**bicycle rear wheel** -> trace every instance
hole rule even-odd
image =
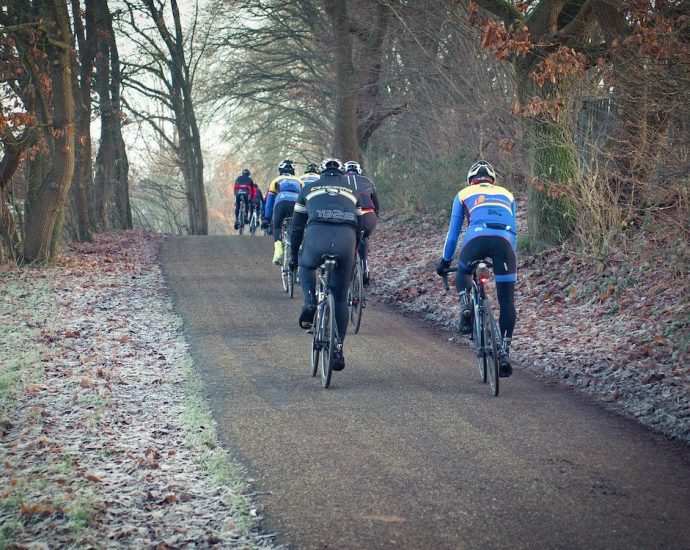
[[[317,372],[319,364],[320,352],[321,352],[320,343],[323,339],[323,335],[321,329],[323,313],[322,315],[323,306],[319,305],[316,314],[314,322],[312,326],[311,355],[311,369],[310,374],[313,378]]]
[[[474,306],[473,338],[476,354],[477,364],[480,376],[483,383],[487,383],[487,359],[485,341],[485,335],[483,327],[483,321],[480,308]]]
[[[257,227],[257,222],[256,213],[254,212],[251,217],[250,219],[249,228],[250,233],[253,237],[256,233]]]
[[[293,298],[294,294],[294,285],[295,281],[294,272],[289,269],[289,260],[291,256],[291,247],[289,241],[284,241],[284,252],[283,265],[287,272],[287,289],[286,291],[291,299]]]
[[[323,330],[322,335],[323,335],[321,352],[322,352],[321,362],[322,384],[323,388],[328,388],[331,380],[333,360],[333,354],[336,342],[336,334],[334,299],[329,291],[323,310],[323,316],[320,326]]]
[[[350,287],[349,295],[350,317],[353,332],[358,333],[360,327],[363,308],[364,295],[363,288],[363,281],[362,262],[357,258],[354,272]]]
[[[239,223],[238,231],[240,235],[242,235],[244,231],[245,219],[246,211],[245,213],[244,201],[240,201],[240,210],[238,214],[238,225]]]
[[[487,300],[484,301],[484,327],[485,349],[487,350],[486,357],[488,377],[492,395],[497,396],[499,392],[499,349],[497,341],[497,329],[495,320],[489,304]]]

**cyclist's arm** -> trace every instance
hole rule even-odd
[[[272,210],[276,194],[274,181],[269,186],[265,199],[265,206],[264,219],[270,220],[272,216]]]
[[[372,183],[372,188],[371,197],[374,207],[375,213],[378,218],[379,215],[380,207],[377,194],[375,188]]]
[[[454,256],[465,215],[465,209],[464,205],[460,200],[458,195],[456,194],[453,204],[451,215],[449,228],[444,246],[443,259],[450,262]]]
[[[233,193],[236,197],[238,190],[239,186],[239,182],[236,180],[234,184],[234,188]]]
[[[308,219],[308,215],[303,191],[301,191],[295,204],[293,212],[290,239],[293,258],[297,256],[298,251],[303,239],[304,232]]]

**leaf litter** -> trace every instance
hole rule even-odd
[[[190,360],[179,320],[170,306],[158,260],[158,248],[164,236],[142,232],[109,232],[98,235],[92,244],[74,244],[54,268],[19,268],[5,265],[0,272],[0,356],[4,389],[0,402],[0,547],[83,547],[182,548],[187,547],[272,548],[271,537],[259,534],[260,518],[248,497],[248,480],[239,479],[236,488],[215,481],[203,459],[206,451],[190,444],[187,433],[200,428],[184,424]]]

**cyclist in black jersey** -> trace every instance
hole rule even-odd
[[[292,257],[289,262],[290,270],[299,267],[299,276],[305,299],[304,306],[299,318],[301,328],[309,328],[313,322],[316,309],[316,275],[315,270],[321,263],[322,254],[332,254],[340,257],[331,278],[331,288],[335,303],[335,314],[339,339],[335,348],[333,370],[342,370],[345,366],[343,343],[347,331],[349,313],[347,300],[350,281],[353,269],[361,214],[355,188],[343,175],[344,166],[338,159],[328,158],[320,163],[321,177],[316,181],[306,184],[300,193],[294,208],[291,238]]]
[[[363,282],[364,286],[368,286],[370,278],[369,270],[367,261],[369,238],[373,233],[376,226],[379,213],[379,203],[374,184],[368,177],[362,175],[362,167],[357,161],[347,161],[345,164],[345,175],[349,182],[354,185],[362,213],[361,220],[361,226],[363,233],[363,237],[359,245],[359,254],[364,263],[363,278]]]

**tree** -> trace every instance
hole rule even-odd
[[[98,228],[113,227],[124,229],[132,229],[132,216],[129,195],[129,186],[128,177],[129,165],[122,134],[122,121],[123,117],[120,94],[121,82],[121,73],[119,56],[112,21],[112,17],[106,0],[90,0],[94,11],[94,25],[98,39],[96,49],[96,86],[98,94],[101,125],[100,145],[96,160],[96,176],[95,217]]]
[[[5,52],[13,52],[22,67],[8,83],[19,101],[14,108],[36,116],[36,150],[26,160],[27,183],[25,237],[22,256],[25,262],[46,262],[55,259],[61,238],[63,211],[74,168],[74,102],[71,71],[72,63],[70,58],[72,39],[68,9],[65,0],[24,0],[0,12],[5,38],[12,32],[11,41],[3,47]],[[9,164],[13,164],[11,138],[4,127],[4,147],[10,154]]]
[[[186,189],[190,233],[198,235],[208,234],[208,215],[204,181],[204,168],[199,127],[196,116],[193,94],[196,66],[204,50],[203,43],[198,52],[194,51],[198,20],[198,5],[195,4],[195,13],[190,31],[192,38],[187,40],[183,31],[177,0],[171,0],[169,16],[172,24],[171,30],[166,22],[165,3],[152,0],[143,0],[139,3],[126,1],[129,16],[128,27],[142,57],[140,61],[128,60],[124,62],[125,86],[132,92],[137,92],[144,100],[137,105],[129,99],[127,106],[139,119],[147,122],[154,130],[176,153],[177,161],[184,178]],[[156,107],[150,108],[146,101],[155,101]],[[208,27],[201,33],[205,35],[211,31]],[[155,112],[162,107],[168,112]],[[174,133],[169,130],[171,124],[174,128]]]

